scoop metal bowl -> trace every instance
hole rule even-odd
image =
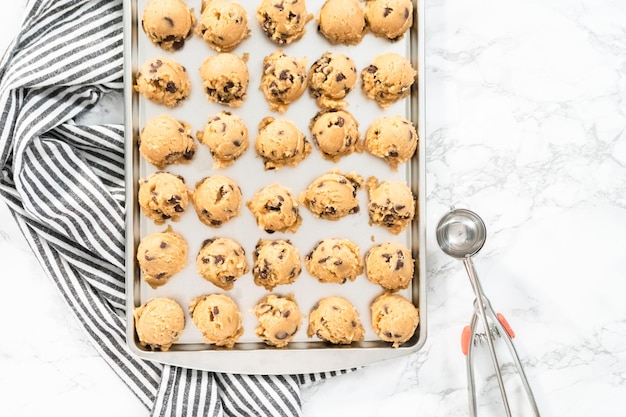
[[[472,338],[476,327],[477,316],[482,321],[485,338],[487,342],[507,417],[512,417],[511,410],[494,345],[493,332],[489,322],[488,315],[497,330],[497,334],[504,335],[507,346],[512,356],[535,416],[540,416],[535,400],[516,351],[512,343],[509,331],[502,325],[500,317],[493,310],[489,301],[483,292],[471,257],[480,251],[486,240],[487,231],[484,221],[475,213],[466,209],[453,209],[440,219],[436,229],[436,238],[441,249],[448,255],[454,258],[462,260],[469,277],[476,299],[474,303],[474,312],[471,322]],[[477,415],[476,397],[471,346],[467,358],[468,384],[471,417]]]
[[[486,240],[486,226],[482,219],[475,213],[466,209],[454,209],[442,217],[437,227],[436,236],[440,248],[447,254],[452,257],[459,259],[475,255],[483,246]]]

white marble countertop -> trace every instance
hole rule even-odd
[[[413,356],[373,366],[323,382],[303,390],[304,416],[380,416],[385,415],[468,416],[465,361],[460,349],[460,335],[472,312],[473,294],[461,263],[445,256],[435,244],[434,226],[451,205],[471,208],[482,216],[488,227],[488,242],[474,260],[484,289],[496,309],[505,314],[518,336],[514,339],[543,416],[623,416],[626,405],[626,280],[623,273],[626,247],[621,241],[626,234],[626,10],[619,0],[480,0],[472,1],[426,0],[426,84],[427,214],[427,278],[428,338],[422,350]],[[3,334],[0,340],[0,415],[21,417],[54,414],[62,410],[64,416],[145,416],[149,413],[95,352],[58,293],[39,267],[4,204],[0,204],[0,258],[3,282],[0,300]],[[0,18],[0,47],[4,49],[17,30],[26,0],[5,3]],[[492,377],[479,387],[482,416],[497,408],[498,394]],[[478,355],[479,376],[489,376],[485,348]]]

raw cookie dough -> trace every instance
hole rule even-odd
[[[282,285],[291,284],[297,279],[301,272],[301,259],[298,250],[293,246],[289,240],[278,239],[274,240],[260,239],[257,244],[253,255],[254,265],[252,270],[255,284],[263,287],[269,291],[273,290],[275,286]]]
[[[370,177],[367,182],[367,189],[369,196],[368,211],[370,219],[370,224],[375,224],[384,227],[392,233],[397,235],[407,227],[413,219],[415,214],[415,202],[413,194],[407,185],[403,182],[389,181],[385,181],[379,182],[376,177]]]
[[[364,148],[373,155],[383,159],[394,171],[397,170],[398,165],[407,161],[413,156],[416,150],[418,142],[418,135],[415,128],[411,122],[400,115],[394,116],[387,116],[376,119],[368,128],[365,135],[364,144]]]
[[[208,119],[203,131],[198,131],[196,134],[198,141],[208,147],[214,162],[213,169],[220,169],[231,165],[249,148],[249,133],[247,127],[241,118],[226,111],[222,111]]]
[[[262,29],[268,38],[279,45],[289,44],[300,39],[306,32],[305,26],[314,16],[307,13],[305,0],[262,0],[256,11],[256,17]]]
[[[385,293],[375,299],[371,306],[372,327],[380,339],[389,342],[393,342],[393,347],[397,348],[412,337],[416,329],[419,322],[419,314],[418,309],[408,300],[399,294]]]
[[[306,58],[297,59],[287,55],[280,49],[265,57],[263,61],[263,70],[260,87],[272,111],[283,113],[287,110],[289,105],[301,97],[306,89],[307,81]]]
[[[281,232],[296,232],[301,224],[302,219],[299,213],[299,207],[298,203],[289,190],[281,185],[277,184],[272,184],[261,189],[255,193],[252,200],[248,201],[246,204],[254,216],[259,227],[268,233]]]
[[[139,151],[148,162],[161,169],[170,164],[181,162],[189,162],[193,157],[196,150],[196,146],[191,133],[191,125],[186,122],[177,120],[168,115],[159,115],[149,120],[141,131],[139,141]]]
[[[185,326],[185,319],[183,310],[179,304],[172,299],[164,298],[153,298],[134,310],[133,315],[135,323],[135,328],[140,344],[154,350],[168,351],[171,346],[178,340]]]
[[[302,317],[297,304],[292,296],[283,296],[272,294],[268,294],[257,303],[254,308],[254,313],[259,321],[255,331],[256,335],[268,345],[280,348],[286,346],[293,338],[300,328]]]
[[[395,242],[387,242],[378,244],[369,249],[365,256],[365,270],[367,279],[373,283],[380,285],[387,290],[393,291],[408,288],[414,273],[414,261],[410,250],[403,245]]]
[[[237,2],[224,0],[203,0],[200,19],[199,23],[196,29],[196,33],[204,39],[210,47],[219,52],[227,52],[232,50],[244,40],[250,36],[250,31],[247,25],[247,13],[244,7]]]
[[[228,296],[221,294],[211,294],[197,297],[192,300],[189,305],[189,311],[193,321],[202,334],[207,343],[228,348],[232,348],[243,333],[242,320],[241,312],[235,302]]]
[[[397,41],[403,38],[404,34],[411,26],[413,22],[413,5],[411,0],[367,0],[365,8],[365,17],[370,30],[374,35],[385,38],[391,41]]]
[[[150,0],[145,6],[142,17],[142,27],[147,36],[155,45],[159,46],[163,49],[171,52],[181,49],[184,45],[186,40],[191,36],[196,20],[192,9],[188,9],[186,3],[181,0]]]
[[[363,274],[363,261],[360,254],[360,249],[358,245],[351,240],[345,239],[330,238],[320,241],[310,253],[305,258],[306,267],[309,274],[313,276],[323,283],[335,283],[342,284],[348,281],[354,281],[358,275]]]
[[[364,338],[364,328],[361,324],[359,314],[355,307],[347,300],[341,297],[333,296],[320,299],[313,308],[309,316],[309,325],[307,331],[308,338],[314,335],[323,340],[335,344],[350,344],[355,341],[362,341]]]
[[[358,0],[327,0],[321,8],[318,21],[318,31],[333,44],[337,44],[356,45],[361,41],[365,33],[366,29],[365,13],[363,8]]]
[[[380,107],[386,108],[391,104],[399,100],[408,96],[417,75],[417,73],[406,58],[394,52],[391,52],[376,56],[371,64],[363,69],[361,73],[362,83],[362,89],[368,98],[376,101]]]
[[[275,119],[272,117],[266,117],[259,123],[259,133],[255,142],[255,148],[257,155],[263,159],[265,170],[270,170],[279,169],[285,166],[295,167],[311,153],[312,148],[305,136],[292,122],[284,119]]]
[[[244,54],[242,59],[236,55],[229,53],[220,53],[205,59],[200,68],[200,73],[204,90],[209,101],[226,105],[235,108],[241,106],[247,95],[247,90],[249,82],[249,74],[246,62],[248,58],[248,54]]]
[[[200,221],[211,227],[218,227],[238,215],[240,210],[242,198],[242,193],[240,188],[231,178],[220,175],[213,175],[203,179],[197,183],[193,195],[193,203],[197,214]]]
[[[334,108],[345,107],[348,103],[343,100],[347,95],[355,87],[357,80],[357,75],[356,64],[351,58],[344,54],[339,53],[325,52],[311,67],[308,74],[308,86],[310,94],[316,99],[318,105],[323,108]]]
[[[179,234],[174,232],[170,226],[164,231],[153,233],[144,237],[140,242],[137,249],[137,259],[141,273],[142,279],[150,285],[153,289],[166,284],[171,277],[182,270],[187,265],[188,245],[185,239]]]
[[[160,171],[150,175],[145,179],[139,179],[138,202],[145,215],[156,224],[163,224],[168,219],[174,221],[178,221],[185,212],[189,203],[190,193],[185,184],[183,177],[167,172]]]
[[[316,216],[323,219],[332,220],[338,220],[346,215],[358,213],[360,209],[356,195],[357,190],[363,185],[363,178],[355,173],[343,174],[335,170],[317,177],[300,196],[300,202],[305,206]]]
[[[246,258],[244,249],[238,243],[231,239],[220,237],[215,237],[204,241],[196,259],[196,265],[198,273],[205,279],[222,289],[227,290],[232,289],[236,280],[250,270]]]
[[[147,60],[136,74],[136,83],[134,87],[135,91],[143,95],[148,99],[158,104],[162,104],[170,108],[180,105],[184,100],[188,98],[191,90],[190,80],[185,68],[177,62],[164,56]]]
[[[341,157],[348,155],[354,152],[360,152],[360,135],[358,129],[359,125],[353,115],[344,110],[338,110],[333,109],[325,111],[319,112],[311,121],[309,125],[312,140],[321,154],[323,158],[337,163]]]

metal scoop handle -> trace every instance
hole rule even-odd
[[[476,297],[474,304],[474,312],[470,324],[470,342],[467,353],[466,362],[468,381],[468,386],[471,417],[477,417],[476,394],[473,361],[472,340],[479,317],[482,322],[487,342],[507,417],[512,417],[511,411],[494,345],[494,333],[489,323],[490,318],[497,333],[502,336],[509,350],[535,416],[540,417],[540,414],[535,399],[516,350],[512,342],[512,331],[502,316],[496,314],[492,308],[491,304],[484,294],[480,285],[474,265],[470,257],[466,257],[463,261]],[[502,321],[507,325],[503,326]]]

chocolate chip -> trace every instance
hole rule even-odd
[[[193,157],[195,153],[196,152],[192,149],[188,149],[190,150],[185,151],[183,155],[183,158],[187,160],[191,160]]]
[[[402,260],[398,260],[395,267],[395,271],[397,271],[404,267],[404,262]]]
[[[389,151],[387,155],[388,157],[392,157],[395,158],[399,156],[398,152],[396,151]]]
[[[235,140],[234,139],[233,144],[235,147],[239,147],[241,146],[241,142],[239,140]]]
[[[225,276],[224,279],[225,282],[231,282],[235,280],[235,277],[231,275],[227,276]]]
[[[347,179],[343,178],[341,178],[337,181],[341,184],[347,184]]]
[[[318,260],[319,265],[320,264],[324,263],[328,261],[329,257],[325,257]]]
[[[144,257],[145,260],[150,262],[151,261],[155,260],[155,258],[146,254]]]
[[[404,13],[404,18],[407,19],[409,18],[409,13],[410,13],[408,8],[405,8]]]
[[[289,274],[289,278],[294,278],[296,275],[296,268],[294,268],[296,267],[292,268]]]
[[[345,122],[345,119],[343,117],[339,116],[338,115],[336,123],[334,124],[337,125],[339,127],[343,127]]]
[[[203,264],[206,264],[210,263],[210,258],[204,257],[202,257],[201,260]]]
[[[287,332],[281,330],[281,331],[276,332],[275,337],[278,340],[283,340],[287,338],[289,336]]]
[[[336,81],[339,82],[345,79],[346,79],[345,75],[341,72],[336,75]]]
[[[275,4],[274,7],[278,9],[278,10],[282,12],[284,9],[284,7],[282,3],[278,4]]]
[[[223,88],[223,91],[226,93],[228,93],[235,85],[233,81],[231,80],[229,80]]]
[[[175,212],[180,213],[184,212],[186,210],[179,205],[178,205],[174,206],[174,208]]]
[[[392,255],[387,253],[385,253],[380,256],[383,258],[384,258],[386,263],[389,263],[392,257]]]
[[[291,312],[289,311],[291,310],[287,310],[283,312],[282,315],[284,318],[288,318],[289,317]]]
[[[155,279],[161,279],[166,277],[167,273],[166,272],[162,272],[155,275]]]
[[[357,322],[353,320],[351,322],[352,327],[356,328],[357,326]]]
[[[210,223],[211,225],[216,226],[221,226],[222,222],[223,221],[212,219],[211,218]]]
[[[220,311],[218,307],[219,306],[214,306],[212,310],[212,312],[214,316],[219,315]]]
[[[181,201],[181,197],[177,195],[174,195],[168,199],[167,202],[170,204],[175,204]]]
[[[210,238],[205,240],[204,240],[201,246],[202,248],[214,242],[215,240],[214,238]]]
[[[265,229],[265,232],[269,233],[267,234],[271,234],[275,233],[275,230],[267,229]]]
[[[166,86],[165,90],[170,93],[174,93],[178,91],[177,87],[174,82],[170,81],[169,81]]]
[[[399,205],[395,205],[394,208],[395,211],[400,211],[406,207],[405,205],[397,204]]]
[[[289,77],[289,71],[287,70],[282,70],[279,75],[279,80],[287,80]]]
[[[214,261],[216,265],[219,265],[224,264],[225,260],[224,256],[217,254],[219,255],[214,255]]]
[[[369,66],[365,68],[365,71],[372,74],[376,73],[378,70],[378,68],[377,67],[373,65],[369,65]]]
[[[339,259],[335,261],[334,264],[336,266],[342,265],[343,264],[343,260]]]
[[[291,11],[289,11],[288,16],[288,20],[290,21],[299,16]]]
[[[383,334],[388,338],[391,338],[392,337],[392,333],[388,331]]]
[[[174,22],[172,18],[168,17],[164,17],[164,21],[165,19],[169,24],[172,27],[174,27]]]
[[[160,248],[163,249],[167,248],[168,247],[168,243],[164,241],[163,240],[160,244]]]
[[[385,7],[383,15],[383,17],[386,17],[393,12],[393,8],[387,7]]]

